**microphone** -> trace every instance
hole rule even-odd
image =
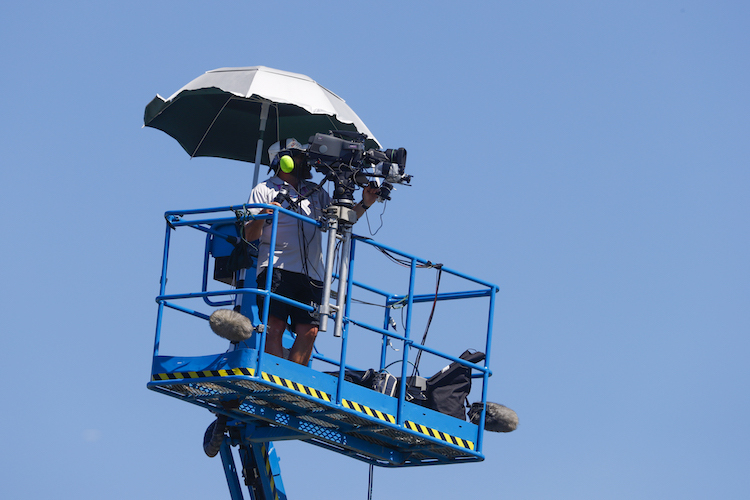
[[[249,339],[253,332],[253,325],[249,318],[235,311],[228,309],[218,309],[211,314],[209,321],[210,327],[215,334],[228,340],[233,343],[238,343]]]

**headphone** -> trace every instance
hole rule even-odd
[[[294,170],[295,166],[294,161],[291,155],[290,151],[279,152],[278,163],[280,164],[278,165],[280,170],[286,173],[290,173]]]
[[[298,149],[301,147],[295,138],[281,139],[277,144],[287,146],[278,151],[271,163],[270,168],[278,174],[280,171],[286,173],[291,173],[295,171],[295,162],[293,157],[297,154],[304,154],[304,149]]]

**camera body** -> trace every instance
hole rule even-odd
[[[333,131],[327,135],[319,133],[310,138],[309,145],[307,150],[308,164],[334,182],[335,186],[333,197],[333,204],[350,207],[354,206],[353,193],[356,188],[371,186],[380,188],[380,200],[389,199],[394,184],[408,184],[413,176],[405,174],[406,152],[404,148],[381,150],[370,149],[365,152],[364,145],[367,136],[356,132],[340,131]]]

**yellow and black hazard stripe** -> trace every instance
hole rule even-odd
[[[275,375],[264,372],[260,373],[265,382],[273,383],[280,386],[324,401],[330,403],[331,401],[331,396],[329,394],[284,378],[279,377]]]
[[[410,430],[424,434],[432,438],[439,439],[453,445],[456,445],[465,449],[474,450],[474,443],[439,431],[407,420],[404,424]]]
[[[266,381],[322,400],[331,404],[332,400],[331,395],[324,392],[275,375],[262,372],[261,376]],[[371,408],[349,400],[343,399],[342,404],[345,408],[353,410],[392,424],[396,424],[396,420],[394,416]]]
[[[353,410],[381,420],[395,425],[396,421],[395,416],[385,413],[379,411],[358,403],[344,399],[342,399],[342,404],[345,408]]]
[[[262,455],[263,453],[266,476],[269,480],[271,489],[273,493],[275,500],[279,500],[278,490],[275,485],[275,479],[271,469],[271,466],[269,458],[268,450],[265,441],[261,447]]]
[[[236,368],[227,370],[211,370],[184,372],[176,372],[156,374],[152,376],[152,381],[182,380],[209,377],[222,377],[238,375],[254,376],[255,371],[251,368]],[[333,402],[330,394],[266,372],[261,372],[261,376],[265,381],[329,403]],[[408,420],[403,425],[408,429],[468,450],[474,450],[474,443],[439,431]],[[391,424],[395,424],[397,420],[394,416],[355,402],[343,399],[341,404],[346,408],[358,412]]]
[[[261,376],[266,381],[322,400],[331,404],[332,398],[329,394],[284,378],[279,377],[275,375],[262,372]],[[394,416],[348,400],[343,399],[342,404],[345,408],[353,410],[392,424],[396,424],[396,420]]]
[[[152,375],[152,381],[159,381],[176,380],[191,379],[213,377],[223,377],[241,375],[254,376],[254,369],[250,368],[234,368],[227,370],[208,370],[198,371],[178,372],[164,373]]]

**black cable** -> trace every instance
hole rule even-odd
[[[377,249],[393,262],[404,267],[411,267],[411,260],[401,259],[393,255],[387,250],[378,247]],[[417,264],[416,267],[424,269],[435,268],[442,266],[442,264],[434,264],[429,261],[427,263],[421,264]]]
[[[436,306],[438,295],[440,281],[442,273],[442,264],[436,265],[438,271],[436,281],[436,286],[434,299],[431,312],[426,325],[425,331],[420,345],[424,346],[426,341],[427,336],[434,314]],[[412,375],[412,380],[416,380],[414,378],[418,372],[418,368],[421,357],[423,350],[419,349],[419,351],[416,357],[414,367],[414,371]]]
[[[365,216],[367,221],[368,227],[369,233],[370,231],[371,236],[375,236],[383,226],[384,225],[383,216],[385,212],[387,205],[387,200],[385,200],[382,212],[380,214],[380,226],[373,232],[371,227],[370,224],[369,217],[367,211],[365,211]]]
[[[358,304],[363,305],[368,305],[377,307],[385,309],[387,306],[380,304],[369,302],[359,299],[352,298],[351,301]]]
[[[315,201],[320,201],[319,196],[315,194],[322,188],[322,183],[315,185],[307,195],[302,194],[302,189],[309,186],[306,180],[298,179],[298,189],[294,188],[298,198],[295,202],[288,193],[280,193],[276,198],[282,197],[296,213],[302,215],[302,202],[309,199],[310,205],[310,215],[315,216],[317,206],[322,204]],[[308,277],[308,283],[311,291],[315,285],[312,281],[313,279],[310,275],[308,264],[309,254],[309,248],[315,238],[315,227],[309,241],[306,236],[305,223],[301,220],[297,218],[298,233],[298,243],[303,274]],[[324,278],[318,275],[319,281]],[[322,205],[319,210],[322,214]]]
[[[323,185],[316,186],[306,197],[301,193],[306,184],[305,180],[299,179],[297,189],[292,186],[297,196],[297,200],[292,199],[287,189],[280,191],[273,201],[280,203],[286,201],[289,209],[300,215],[304,215],[302,207],[303,200],[309,200],[310,204],[310,215],[314,216],[316,208],[315,197],[311,196]],[[310,275],[308,264],[309,252],[309,247],[315,239],[315,228],[309,240],[308,240],[305,233],[305,224],[301,219],[297,219],[297,235],[302,269],[302,274],[307,277],[306,281],[310,292],[314,294],[314,286],[313,279]],[[273,257],[269,248],[269,265],[272,266],[273,259],[275,255],[275,248]]]
[[[369,468],[368,489],[368,500],[372,500],[372,496],[374,477],[374,465],[370,464]]]

